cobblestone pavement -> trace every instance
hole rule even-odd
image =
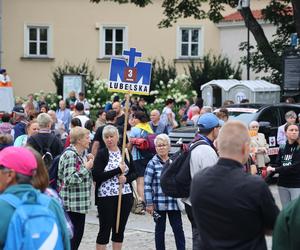
[[[123,246],[123,250],[155,250],[154,235],[154,224],[153,220],[150,215],[146,215],[142,216],[140,215],[130,214],[130,215],[125,232],[125,236]],[[96,209],[94,205],[87,217],[86,221],[85,232],[79,249],[84,250],[95,249],[95,243],[99,227],[98,226],[98,220],[96,216]],[[186,250],[192,250],[192,245],[191,227],[186,215],[183,215],[183,225],[185,234],[186,242]],[[166,250],[175,250],[176,248],[174,239],[170,225],[167,222],[166,235]],[[281,207],[278,192],[276,186],[271,186],[270,188],[279,207]],[[266,237],[269,250],[271,250],[271,245],[272,237]],[[110,243],[107,249],[112,249]]]

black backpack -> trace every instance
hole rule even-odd
[[[51,166],[54,159],[52,154],[50,148],[53,143],[55,139],[55,137],[53,134],[52,137],[48,140],[46,145],[44,147],[44,144],[39,141],[38,138],[32,137],[31,137],[32,139],[37,145],[39,149],[40,150],[38,150],[41,155],[45,165],[48,170],[49,170],[50,166]]]
[[[209,145],[205,140],[199,140],[194,143],[186,150],[184,147],[173,155],[165,164],[162,170],[160,180],[163,193],[168,196],[175,198],[185,198],[189,197],[190,191],[191,180],[190,167],[190,163],[191,151],[195,148],[200,145]]]
[[[64,152],[68,151],[72,151],[76,153],[77,154],[74,150],[69,147],[67,147],[62,153],[54,158],[52,163],[48,170],[49,178],[49,187],[57,191],[58,192],[60,191],[57,185],[58,172],[59,162],[61,157],[64,153]],[[80,163],[77,157],[76,168],[76,170],[80,169]]]

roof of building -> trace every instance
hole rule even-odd
[[[241,15],[239,11],[236,11],[228,15],[223,17],[222,22],[230,22],[243,21],[243,17]],[[253,15],[256,20],[260,20],[264,19],[264,15],[262,14],[262,10],[251,10],[251,11]],[[284,15],[284,14],[293,16],[293,8],[290,6],[286,7],[285,7],[284,11],[280,14]]]
[[[235,12],[230,14],[226,16],[225,15],[222,21],[225,22],[239,21],[243,21],[243,17],[241,15],[239,11],[237,11]],[[262,11],[260,10],[252,10],[252,13],[255,18],[256,19],[258,20],[263,19]]]

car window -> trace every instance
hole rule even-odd
[[[260,115],[258,117],[257,121],[260,122],[270,122],[271,127],[277,127],[281,125],[280,122],[280,113],[278,108],[272,107],[273,108],[268,108],[262,111]]]
[[[246,125],[248,125],[253,119],[256,114],[254,113],[249,113],[233,112],[229,112],[229,120],[237,120],[242,122]]]
[[[282,111],[282,123],[283,125],[286,121],[285,118],[285,114],[289,111],[293,110],[297,115],[300,113],[300,109],[299,108],[294,106],[290,107],[286,106],[282,106],[284,107],[281,107]]]

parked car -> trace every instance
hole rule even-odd
[[[278,127],[285,123],[285,113],[291,110],[295,111],[296,115],[300,113],[300,105],[296,104],[278,103],[280,104],[233,104],[226,107],[229,112],[229,120],[238,120],[243,122],[247,125],[252,121],[258,121],[260,125],[259,132],[264,134],[268,144],[269,144],[269,151],[268,153],[272,162],[274,162],[278,153],[279,148],[277,142],[277,133]],[[190,143],[194,138],[197,131],[197,127],[182,127],[172,131],[169,135],[171,140],[171,149],[170,153],[172,154],[180,149],[180,143]],[[218,109],[214,111],[214,112],[218,112]]]

